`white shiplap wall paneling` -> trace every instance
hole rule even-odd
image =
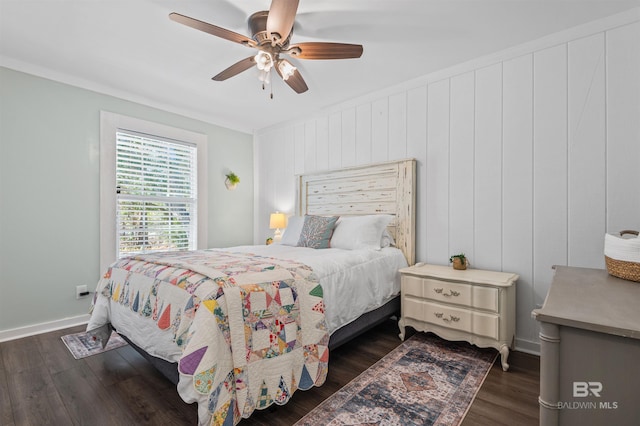
[[[427,261],[426,250],[427,228],[426,229],[427,219],[427,176],[426,172],[427,156],[427,85],[408,90],[407,99],[407,158],[414,158],[417,160],[416,167],[416,261],[423,262]]]
[[[268,168],[267,180],[271,180],[273,185],[273,190],[276,195],[274,209],[289,214],[293,213],[295,201],[294,195],[295,189],[295,182],[291,177],[295,172],[295,164],[294,141],[289,131],[289,136],[286,136],[279,140],[274,141],[273,154],[274,156],[273,161]],[[276,175],[278,179],[270,179],[271,173]],[[267,230],[268,228],[268,215],[264,215],[267,222]],[[274,232],[269,229],[269,236]]]
[[[502,270],[502,115],[502,64],[495,65],[477,70],[475,74],[475,145],[474,152],[475,156],[474,209],[474,254],[473,261],[477,268],[493,270]]]
[[[319,112],[315,116],[260,131],[256,134],[257,191],[256,229],[266,229],[256,240],[268,234],[268,215],[272,209],[294,201],[294,174],[388,161],[397,158],[417,158],[416,260],[445,265],[453,252],[465,251],[475,267],[518,273],[516,347],[536,351],[538,339],[537,323],[531,318],[531,311],[542,304],[552,280],[554,264],[578,266],[603,267],[603,233],[640,227],[640,25],[637,12],[555,35],[412,81],[401,87],[387,89]]]
[[[342,112],[342,119],[341,136],[342,148],[341,163],[342,167],[348,167],[356,165],[356,112],[355,108],[348,108]]]
[[[567,265],[567,175],[568,171],[567,160],[567,45],[563,44],[556,47],[545,49],[534,54],[534,94],[533,98],[534,172],[534,249],[533,257],[534,267],[534,291],[536,304],[542,304],[553,276],[552,265]]]
[[[372,126],[371,113],[372,111],[370,102],[356,107],[356,164],[361,165],[372,163]]]
[[[606,32],[606,51],[607,63],[606,70],[607,122],[606,126],[607,142],[607,188],[607,200],[606,204],[607,216],[607,231],[613,233],[625,229],[633,229],[640,230],[640,190],[638,186],[640,177],[640,21]]]
[[[316,130],[317,134],[316,139],[316,153],[317,157],[316,162],[317,170],[327,170],[329,167],[329,150],[328,148],[329,132],[328,116],[323,116],[315,120],[316,124]]]
[[[603,237],[606,227],[605,154],[606,150],[605,129],[605,67],[604,32],[573,41],[568,44],[568,218],[568,262],[569,266],[604,268],[603,250],[604,246]]]
[[[517,339],[521,341],[533,341],[537,339],[534,323],[531,319],[531,310],[535,307],[533,265],[532,261],[533,257],[533,55],[529,54],[503,63],[503,113],[502,144],[503,148],[502,175],[503,198],[502,203],[502,266],[504,271],[517,271],[520,277],[517,284],[517,300],[516,309]]]
[[[407,92],[400,93],[389,96],[389,116],[388,133],[389,137],[388,156],[388,160],[402,159],[407,158]]]
[[[293,201],[292,196],[295,186],[290,177],[294,173],[296,161],[296,148],[294,138],[294,130],[291,126],[273,132],[266,138],[262,137],[258,140],[260,156],[258,160],[260,165],[256,182],[259,189],[257,200],[258,204],[255,208],[257,216],[258,228],[254,236],[254,243],[263,245],[266,238],[273,235],[273,231],[269,229],[269,214],[275,211],[290,213],[293,209]],[[305,151],[297,149],[299,154]]]
[[[305,163],[305,145],[304,141],[305,133],[305,127],[304,123],[294,125],[293,130],[294,160],[294,173],[299,174],[304,173]]]
[[[317,151],[316,153],[317,146],[316,135],[317,137],[316,128],[316,120],[309,120],[304,125],[304,169],[306,173],[312,172],[317,170]]]
[[[372,103],[372,162],[376,163],[386,161],[388,158],[388,122],[389,116],[388,112],[389,108],[388,99],[387,97],[377,100]]]
[[[329,137],[328,144],[329,164],[329,169],[336,169],[342,167],[342,115],[340,112],[336,112],[329,115]]]
[[[450,84],[450,129],[449,176],[450,180],[449,197],[449,235],[450,255],[462,252],[467,255],[471,263],[475,262],[475,254],[473,249],[474,225],[474,106],[475,99],[474,92],[474,72],[469,72],[452,78]]]
[[[447,264],[450,255],[449,250],[449,134],[450,87],[449,79],[433,83],[428,86],[426,172],[426,189],[425,187],[427,209],[426,214],[426,232],[424,243],[426,247],[426,261],[435,264]]]

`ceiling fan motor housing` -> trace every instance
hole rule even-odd
[[[266,30],[269,11],[259,11],[252,14],[248,19],[248,29],[252,35],[252,39],[256,41],[259,46],[263,46],[267,44],[273,44],[273,40],[269,36]],[[286,40],[278,44],[282,47],[288,46],[294,28],[292,28]]]

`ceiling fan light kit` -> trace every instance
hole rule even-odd
[[[305,93],[309,88],[296,67],[280,55],[288,55],[293,58],[300,59],[316,59],[321,60],[358,58],[362,55],[363,49],[362,45],[326,42],[304,42],[292,45],[290,43],[299,0],[272,0],[269,11],[260,11],[252,14],[248,19],[248,26],[251,33],[251,38],[220,27],[173,12],[169,16],[172,20],[190,27],[230,41],[238,43],[250,48],[259,49],[258,53],[235,63],[212,78],[216,81],[223,81],[256,66],[259,71],[259,79],[264,86],[270,82],[270,72],[273,67],[283,81],[297,93]]]
[[[285,59],[281,59],[278,64],[278,68],[282,77],[285,82],[290,77],[294,75],[297,68],[295,67],[289,62]]]

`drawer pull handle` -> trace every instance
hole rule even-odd
[[[449,293],[444,293],[443,291],[445,290],[442,288],[434,288],[434,291],[439,294],[441,294],[446,297],[457,296],[461,295],[459,294],[461,293],[453,290],[449,290]]]
[[[442,313],[437,312],[433,314],[438,318],[441,319],[446,322],[458,322],[460,319],[460,317],[449,315],[449,318],[445,318],[443,313]]]

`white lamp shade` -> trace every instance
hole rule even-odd
[[[272,213],[270,216],[270,229],[276,229],[285,228],[286,226],[286,217],[284,213],[280,213],[276,212],[277,213]]]

